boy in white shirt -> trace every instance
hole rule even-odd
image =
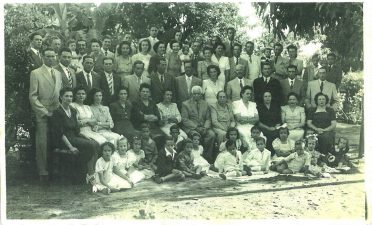
[[[243,163],[243,165],[245,165],[249,167],[252,171],[262,171],[266,174],[269,170],[271,157],[271,152],[265,148],[266,146],[266,142],[264,138],[262,137],[257,137],[256,140],[256,146],[257,148],[245,153],[242,157]]]

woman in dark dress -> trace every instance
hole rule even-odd
[[[259,116],[259,121],[258,125],[262,130],[263,134],[265,135],[267,139],[266,144],[266,148],[271,151],[272,155],[275,153],[273,148],[272,146],[272,142],[277,136],[278,138],[278,133],[277,129],[281,124],[281,110],[280,105],[275,103],[271,101],[272,99],[272,95],[270,91],[265,91],[263,95],[263,103],[257,105],[257,109]]]
[[[314,98],[317,107],[309,109],[307,123],[308,127],[314,130],[318,135],[318,146],[320,153],[327,154],[333,149],[335,140],[335,129],[337,124],[336,120],[335,111],[330,107],[326,106],[329,101],[328,96],[320,92],[320,93],[316,94]]]
[[[151,94],[150,89],[150,85],[146,83],[144,83],[140,85],[140,99],[138,102],[134,102],[133,105],[132,123],[133,123],[135,128],[139,130],[140,130],[141,124],[144,123],[148,123],[150,127],[151,136],[154,140],[163,136],[163,134],[159,126],[159,122],[160,116],[158,109],[154,102],[150,100],[150,96]]]
[[[116,133],[123,135],[129,139],[130,141],[133,136],[135,136],[137,132],[134,128],[132,123],[131,120],[132,111],[133,107],[131,103],[128,99],[128,91],[125,87],[121,87],[118,92],[118,98],[119,100],[115,102],[110,104],[110,113],[114,123],[114,126],[113,131]]]
[[[92,184],[94,183],[94,166],[97,159],[97,153],[99,149],[98,143],[92,140],[86,139],[79,135],[80,129],[78,123],[76,114],[77,114],[76,110],[69,106],[73,98],[73,89],[67,87],[60,90],[60,98],[61,104],[57,110],[53,113],[52,120],[52,129],[54,140],[55,147],[57,147],[70,150],[72,154],[78,155],[85,164],[86,162],[88,173],[86,177],[86,181]]]

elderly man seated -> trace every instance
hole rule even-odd
[[[202,100],[202,87],[198,86],[194,86],[191,90],[192,98],[183,102],[182,107],[181,113],[182,119],[182,126],[184,131],[189,135],[193,132],[198,132],[202,136],[203,142],[204,151],[203,155],[205,159],[207,159],[209,163],[212,163],[214,159],[214,155],[213,152],[214,148],[215,134],[211,127],[211,120],[210,109],[206,101]]]

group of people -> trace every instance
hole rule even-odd
[[[235,28],[228,28],[226,42],[215,36],[208,45],[199,36],[191,42],[183,41],[181,32],[175,32],[174,39],[167,43],[157,39],[157,27],[150,27],[148,37],[139,39],[137,48],[130,33],[126,33],[118,46],[112,46],[112,37],[107,35],[100,40],[71,40],[63,44],[60,38],[55,37],[48,46],[44,46],[42,34],[36,32],[30,35],[31,46],[27,51],[31,69],[29,97],[32,108],[36,116],[36,158],[41,181],[48,180],[48,148],[63,148],[79,156],[86,165],[87,175],[85,180],[93,185],[94,190],[112,191],[132,187],[135,182],[152,177],[158,183],[173,179],[182,180],[186,177],[200,178],[210,170],[218,172],[221,177],[249,175],[253,172],[273,170],[286,173],[304,171],[319,174],[319,164],[312,159],[316,156],[325,158],[322,165],[342,165],[347,147],[335,147],[336,110],[338,102],[337,91],[342,79],[342,70],[335,63],[336,56],[332,53],[327,55],[328,66],[319,66],[319,55],[314,55],[304,70],[303,60],[297,59],[297,47],[291,44],[287,48],[289,58],[282,56],[283,46],[279,43],[274,44],[274,56],[271,48],[266,48],[262,56],[254,54],[254,43],[249,41],[243,46],[235,38]],[[347,140],[343,137],[339,142],[347,146]],[[338,148],[343,154],[336,153]]]

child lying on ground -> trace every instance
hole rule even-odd
[[[269,169],[271,156],[271,152],[265,148],[266,146],[265,139],[261,137],[257,137],[259,138],[256,138],[256,144],[257,148],[243,154],[242,158],[243,164],[250,168],[250,170],[255,172],[260,171],[264,171],[262,172],[267,173]]]
[[[252,175],[250,169],[242,164],[242,156],[241,152],[236,149],[236,142],[231,140],[228,140],[225,145],[226,151],[223,151],[219,153],[214,164],[214,167],[218,169],[219,175],[222,179],[226,179],[228,177],[237,177],[247,175]]]
[[[302,140],[299,140],[295,142],[295,152],[286,157],[282,160],[278,162],[275,162],[270,168],[271,170],[276,171],[282,174],[291,174],[295,173],[302,172],[306,174],[310,171],[308,171],[310,163],[310,157],[309,153],[304,151],[303,144]]]
[[[153,178],[156,183],[162,183],[166,181],[176,180],[183,181],[184,181],[185,177],[185,175],[179,170],[175,169],[176,163],[177,153],[174,149],[174,142],[173,137],[167,137],[165,141],[165,145],[164,148],[159,151],[157,162],[157,172],[156,170],[157,175]]]
[[[96,174],[96,183],[93,187],[93,192],[101,191],[107,194],[111,192],[119,191],[123,189],[127,189],[132,188],[133,184],[126,175],[121,172],[114,165],[114,163],[111,157],[115,149],[114,144],[107,142],[102,144],[101,148],[102,150],[102,156],[97,160],[95,168]]]

